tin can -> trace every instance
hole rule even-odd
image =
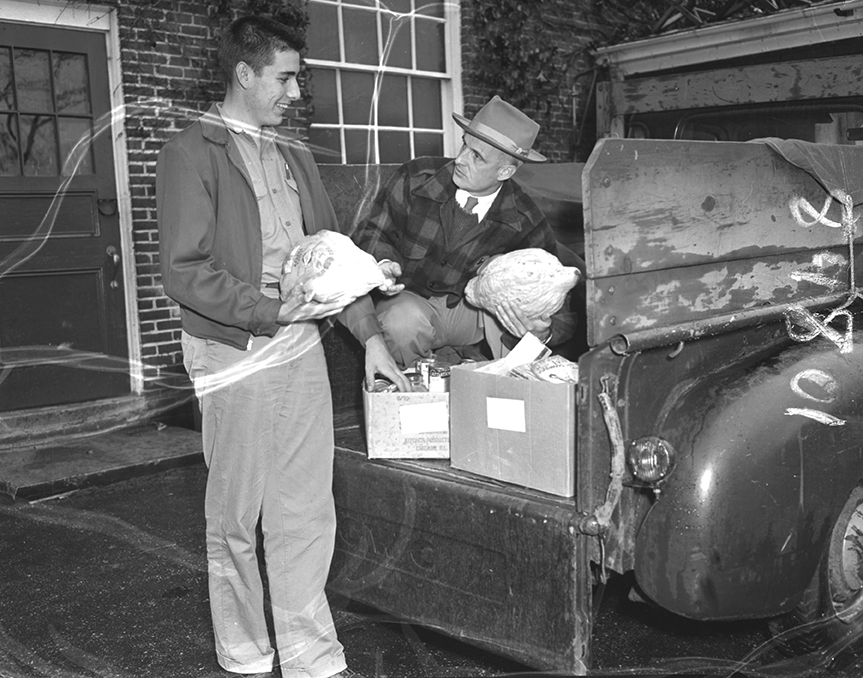
[[[437,364],[429,367],[429,383],[428,388],[429,392],[443,393],[449,391],[451,368],[449,365],[443,365]]]
[[[411,384],[414,391],[423,391],[427,390],[426,384],[424,383],[421,375],[417,372],[406,372],[405,374]]]
[[[393,392],[397,390],[397,386],[393,383],[386,379],[380,378],[375,380],[373,387],[372,392],[376,393],[389,392]]]
[[[429,384],[429,368],[435,364],[435,360],[434,356],[429,358],[421,358],[416,361],[416,370],[420,377],[421,382],[428,390]]]

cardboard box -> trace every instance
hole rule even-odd
[[[449,424],[449,393],[420,392],[369,392],[363,388],[363,397],[368,458],[449,459],[450,449]]]
[[[575,494],[575,462],[576,394],[575,384],[551,383],[476,372],[484,363],[453,366],[450,385],[451,407],[451,465],[455,468],[569,498]]]

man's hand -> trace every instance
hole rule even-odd
[[[353,300],[349,297],[341,297],[326,302],[308,301],[303,297],[302,292],[290,295],[282,304],[277,319],[278,323],[284,325],[295,322],[314,320],[322,319],[338,313]]]
[[[394,383],[398,387],[399,391],[408,392],[413,390],[411,383],[398,367],[395,361],[387,348],[382,334],[376,334],[368,339],[365,346],[365,375],[366,389],[370,391],[373,387],[376,375],[380,374]]]
[[[527,318],[521,310],[507,301],[501,301],[494,309],[494,314],[507,331],[519,339],[529,332],[544,342],[551,337],[551,317]]]
[[[379,267],[387,279],[385,283],[377,287],[384,295],[392,296],[400,292],[404,289],[404,284],[396,284],[396,279],[402,274],[402,270],[399,264],[388,259],[384,259],[377,263]]]

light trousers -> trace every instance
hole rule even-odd
[[[266,672],[272,668],[275,655],[267,628],[263,587],[257,556],[257,527],[260,520],[278,660],[284,678],[326,678],[346,668],[324,590],[334,549],[335,519],[332,484],[334,450],[331,394],[323,351],[316,323],[300,323],[283,327],[274,338],[254,337],[250,350],[244,351],[182,333],[184,361],[201,404],[204,455],[208,470],[205,504],[209,594],[218,663],[225,669],[240,673]]]
[[[446,307],[446,297],[426,298],[408,291],[403,291],[396,295],[380,299],[376,305],[376,312],[383,328],[385,341],[392,356],[401,368],[409,367],[419,358],[427,358],[434,351],[447,346],[467,346],[477,343],[485,338],[491,349],[494,358],[500,358],[508,352],[502,343],[503,328],[492,315],[469,305],[463,299],[453,308]]]

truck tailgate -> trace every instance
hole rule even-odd
[[[589,661],[590,580],[582,538],[573,526],[577,516],[574,499],[564,499],[451,469],[448,460],[369,460],[366,456],[362,425],[337,421],[334,491],[338,516],[336,548],[329,586],[332,591],[414,623],[429,627],[534,667],[584,674]]]

